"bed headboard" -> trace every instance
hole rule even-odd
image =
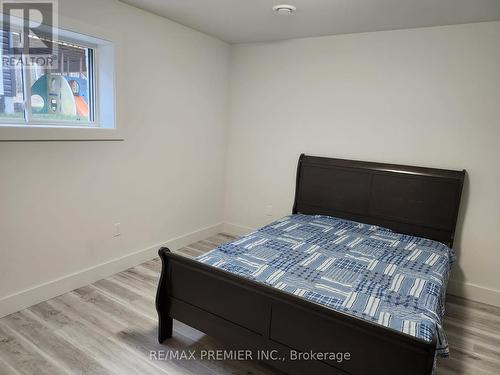
[[[327,215],[387,227],[397,232],[440,241],[451,247],[453,243],[465,174],[465,170],[457,171],[388,164],[308,156],[302,154],[298,164],[295,199],[293,213],[314,214]]]

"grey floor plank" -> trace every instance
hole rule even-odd
[[[145,267],[139,266],[137,266],[121,273],[118,275],[125,275],[133,278],[138,281],[143,281],[147,282],[151,284],[157,285],[159,278],[159,273],[155,271],[153,271]]]
[[[15,334],[6,324],[3,320],[0,323],[0,358],[11,368],[13,368],[21,374],[32,375],[36,374],[41,375],[66,374],[65,369],[59,367],[45,357],[34,344],[30,344]]]
[[[82,352],[62,338],[55,334],[53,330],[49,327],[35,319],[25,312],[22,312],[5,317],[5,322],[18,333],[42,350],[46,355],[57,360],[63,368],[67,369],[67,373],[97,374],[109,374],[109,370],[102,366],[96,361]]]
[[[110,373],[116,374],[141,373],[147,375],[156,373],[148,363],[144,363],[140,361],[131,360],[131,356],[114,343],[105,335],[97,331],[90,329],[81,322],[73,319],[66,313],[55,308],[48,302],[44,302],[29,309],[28,313],[46,324],[57,334],[108,369]]]
[[[154,302],[161,264],[159,257],[108,278],[4,318],[0,319],[0,375],[89,374],[110,374],[209,375],[221,374],[254,375],[279,374],[266,366],[256,363],[228,361],[222,362],[208,360],[200,361],[173,360],[169,361],[150,361],[149,352],[161,350],[168,351],[214,349],[224,349],[223,345],[212,338],[178,321],[174,321],[174,336],[163,344],[156,342],[157,318]],[[449,359],[439,359],[437,375],[500,375],[500,308],[450,296],[447,301],[447,312],[444,323],[449,338],[451,355]],[[178,250],[179,254],[189,257],[199,256],[219,245],[235,239],[222,233]]]
[[[0,358],[0,374],[23,375],[13,367]]]
[[[214,247],[214,245],[206,242],[204,241],[199,241],[188,246],[188,248],[198,250],[202,253],[212,250]]]
[[[201,250],[200,250],[190,247],[185,247],[187,248],[183,248],[182,251],[180,251],[182,254],[187,255],[191,257],[197,257],[204,254],[206,252]]]
[[[141,266],[153,272],[158,273],[161,271],[161,263],[159,260],[159,258],[156,258],[152,260],[144,263]]]
[[[150,337],[143,335],[141,331],[134,326],[133,327],[122,324],[111,316],[102,313],[102,311],[87,303],[74,294],[67,294],[49,302],[53,307],[59,310],[64,310],[67,315],[73,320],[77,320],[93,332],[99,331],[103,335],[104,335],[117,346],[119,350],[130,355],[128,361],[135,361],[148,364],[148,368],[152,373],[165,374],[188,374],[188,372],[182,372],[183,369],[168,362],[157,362],[149,361],[149,351],[155,343]]]

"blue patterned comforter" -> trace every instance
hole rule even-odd
[[[441,324],[444,311],[444,300],[449,273],[455,258],[452,250],[443,244],[430,240],[396,233],[384,228],[326,216],[291,215],[266,226],[236,241],[224,245],[196,259],[201,262],[273,287],[325,306],[431,342],[434,336],[437,340],[437,355],[448,356],[448,345]]]

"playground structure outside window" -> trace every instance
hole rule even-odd
[[[8,52],[9,43],[19,43],[19,33],[0,30],[0,142],[34,141],[121,141],[125,139],[125,130],[123,126],[118,127],[116,123],[115,50],[115,41],[119,36],[88,24],[82,25],[65,18],[66,26],[73,30],[57,28],[57,38],[35,40],[35,44],[41,41],[52,43],[52,51],[49,57],[54,57],[50,64],[38,64],[38,57],[29,55],[13,58]]]
[[[95,67],[96,49],[86,45],[67,40],[49,41],[53,44],[54,60],[51,66],[45,65],[32,56],[29,61],[25,56],[18,59],[2,57],[0,77],[0,126],[6,123],[19,126],[52,126],[75,127],[97,127]],[[4,52],[9,43],[16,42],[15,38],[20,38],[19,34],[13,32],[0,38],[1,47]]]

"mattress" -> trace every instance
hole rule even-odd
[[[447,282],[455,256],[453,250],[441,243],[432,240],[396,233],[388,229],[327,216],[307,215],[291,215],[268,225],[235,241],[222,245],[196,259],[201,262],[237,275],[253,280],[324,306],[430,342],[435,338],[437,342],[437,355],[448,356],[448,346],[442,323]]]

